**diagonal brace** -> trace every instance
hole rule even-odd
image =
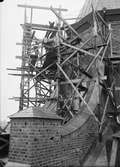
[[[66,20],[61,17],[52,6],[50,8],[53,13],[62,21],[63,21],[64,24],[68,26],[70,30],[72,30],[73,33],[81,39],[81,38],[77,31],[70,25],[68,24]],[[81,41],[82,41],[83,40],[81,40]]]
[[[100,123],[100,122],[91,109],[85,100],[79,92],[70,79],[61,67],[58,63],[56,63],[58,67],[65,77],[69,82],[74,90],[83,102],[87,107],[90,112],[94,117],[97,122]]]

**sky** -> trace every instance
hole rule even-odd
[[[20,91],[20,77],[14,77],[7,74],[15,71],[8,71],[7,68],[14,68],[19,67],[21,63],[20,60],[16,59],[15,56],[21,56],[21,46],[16,45],[17,42],[21,42],[22,40],[22,29],[20,25],[24,22],[24,9],[16,6],[18,5],[16,4],[22,4],[38,6],[53,7],[60,7],[68,9],[68,11],[63,13],[63,18],[76,18],[79,14],[85,0],[54,0],[4,0],[4,2],[0,4],[0,120],[8,120],[9,116],[14,113],[18,111],[19,107],[19,103],[13,100],[9,100],[9,98],[14,97],[19,97]],[[48,21],[56,20],[56,18],[52,12],[51,11],[35,10],[33,16],[33,21],[34,23],[43,24],[48,24]],[[29,10],[27,10],[27,13],[29,17],[29,11]],[[28,20],[30,18],[28,17],[27,17]]]

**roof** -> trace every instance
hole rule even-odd
[[[101,10],[105,8],[110,10],[111,9],[120,9],[120,0],[85,0],[85,2],[81,11],[80,12],[79,17],[78,15],[78,20],[84,17],[90,13],[92,12],[92,5],[95,10]]]
[[[74,132],[76,130],[80,128],[86,124],[86,123],[92,115],[88,110],[89,109],[85,106],[87,105],[82,104],[80,109],[79,114],[74,117],[67,123],[59,129],[59,133],[63,136],[67,135]],[[88,99],[88,104],[92,111],[95,111],[95,109],[98,103],[98,87],[97,83],[94,83],[94,85],[92,83],[90,87],[89,88],[88,93],[89,101]],[[94,88],[92,87],[94,86]]]
[[[59,133],[63,136],[67,135],[73,132],[84,125],[84,123],[85,125],[88,119],[89,117],[90,119],[90,114],[83,112],[81,114],[74,117],[72,118],[74,119],[72,119],[66,124],[59,129]]]
[[[38,107],[31,107],[26,109],[25,109],[21,111],[19,111],[16,113],[10,116],[11,119],[16,118],[36,118],[51,119],[62,120],[62,118],[55,113],[53,113],[42,111],[42,108]]]

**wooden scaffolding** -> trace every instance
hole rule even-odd
[[[115,82],[114,75],[116,68],[119,64],[118,48],[119,40],[115,38],[115,34],[113,30],[115,24],[116,23],[112,24],[105,21],[103,13],[97,12],[92,6],[91,19],[91,24],[87,27],[85,31],[79,31],[78,27],[82,26],[82,21],[79,21],[79,25],[77,28],[76,24],[70,25],[67,20],[62,17],[61,13],[67,11],[66,9],[49,7],[42,7],[26,5],[19,5],[17,6],[25,8],[25,16],[24,23],[22,26],[23,30],[22,53],[22,57],[16,57],[22,60],[21,67],[16,69],[22,72],[19,74],[11,74],[17,76],[15,75],[21,76],[20,92],[20,97],[15,97],[14,99],[19,101],[19,111],[30,106],[43,106],[47,100],[48,101],[55,102],[57,105],[57,114],[61,115],[65,119],[65,123],[66,122],[76,115],[78,114],[81,103],[84,103],[87,107],[89,111],[94,117],[98,123],[100,127],[101,132],[105,121],[105,117],[108,103],[110,99],[114,108],[116,113],[120,105],[116,103],[114,92],[120,88],[115,86]],[[56,25],[55,22],[49,22],[49,25],[43,25],[32,23],[34,10],[49,10],[54,13],[58,20]],[[85,99],[87,93],[91,82],[97,82],[98,84],[99,103],[98,108],[98,114],[96,115],[91,108],[88,103]],[[107,96],[104,104],[101,110],[101,88],[105,91]],[[46,31],[45,35],[43,39],[40,39],[35,35],[36,31]],[[26,16],[27,9],[28,7],[31,11],[30,22],[27,21]],[[103,67],[104,64],[106,68],[105,76],[100,72]]]

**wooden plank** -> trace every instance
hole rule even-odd
[[[49,7],[36,6],[32,5],[28,5],[18,4],[18,7],[27,8],[36,9],[47,10],[51,10],[51,8]],[[62,8],[53,8],[54,10],[59,11],[64,11],[64,12],[69,10]]]

